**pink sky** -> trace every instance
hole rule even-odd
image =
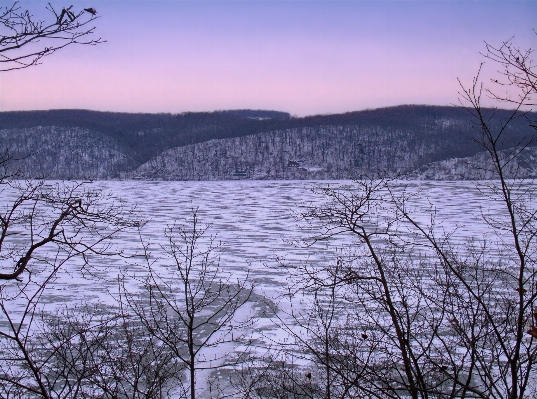
[[[136,1],[103,0],[90,2],[99,11],[96,33],[108,42],[94,47],[83,46],[71,47],[43,60],[44,64],[24,70],[0,73],[0,111],[19,110],[77,108],[107,111],[146,112],[165,112],[206,111],[243,108],[280,110],[299,115],[341,112],[409,103],[448,105],[457,103],[458,78],[470,83],[482,60],[478,52],[484,50],[484,40],[497,45],[515,35],[514,41],[526,48],[537,42],[537,36],[533,31],[537,14],[537,1],[378,1],[359,0],[285,1],[198,0]],[[21,6],[34,10],[44,9],[42,1],[22,1]],[[87,7],[87,3],[76,0],[73,7]],[[484,65],[492,74],[494,65]]]

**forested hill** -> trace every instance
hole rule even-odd
[[[298,118],[283,112],[255,110],[218,111],[206,113],[158,114],[136,114],[70,110],[11,112],[0,113],[0,147],[9,150],[12,156],[20,160],[13,163],[20,172],[29,177],[81,179],[87,178],[226,179],[245,178],[270,179],[346,179],[383,172],[394,173],[407,173],[419,170],[421,176],[430,175],[423,172],[429,164],[455,158],[473,157],[481,149],[468,138],[475,134],[471,114],[462,108],[408,105],[332,115],[320,115]],[[524,116],[512,121],[501,142],[502,148],[509,148],[534,133]],[[496,121],[507,118],[509,111],[496,111]],[[528,116],[535,121],[535,113]],[[461,178],[459,167],[456,178]]]
[[[75,129],[88,131],[104,136],[119,146],[127,156],[141,164],[166,149],[216,139],[228,138],[257,133],[278,128],[280,121],[290,119],[290,114],[274,111],[255,111],[249,110],[219,111],[207,113],[158,114],[100,112],[83,110],[52,110],[48,111],[0,112],[0,129],[19,129],[28,130],[38,127],[55,127],[59,131],[66,131]]]

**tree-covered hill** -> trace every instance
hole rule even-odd
[[[329,115],[318,115],[299,118],[279,111],[241,110],[172,114],[138,114],[73,110],[0,112],[0,146],[17,158],[17,170],[30,177],[61,178],[108,178],[129,177],[171,179],[282,178],[351,178],[383,172],[394,173],[411,171],[447,159],[469,157],[478,153],[481,148],[470,140],[474,132],[472,115],[465,109],[457,107],[405,105],[401,106]],[[527,118],[535,120],[535,114],[521,115],[509,125],[499,149],[513,147],[524,137],[533,134]],[[509,117],[510,111],[498,110],[492,118],[498,121]]]

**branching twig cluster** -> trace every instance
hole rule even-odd
[[[100,38],[91,38],[95,31],[93,24],[96,18],[96,11],[92,8],[85,9],[77,12],[72,10],[73,5],[58,12],[49,2],[47,9],[49,18],[42,20],[38,19],[28,10],[22,9],[18,1],[11,5],[0,8],[0,71],[8,71],[26,68],[40,63],[41,59],[73,44],[95,45],[105,42]]]

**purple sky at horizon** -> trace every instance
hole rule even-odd
[[[336,113],[403,104],[423,104],[448,105],[457,104],[458,78],[469,84],[483,60],[484,40],[496,46],[514,36],[514,42],[522,48],[536,47],[537,0],[463,0],[182,0],[73,0],[74,8],[94,7],[98,10],[97,35],[108,42],[97,46],[72,46],[44,59],[41,65],[22,70],[0,73],[0,111],[71,108],[127,112],[163,112],[210,111],[222,109],[267,109],[285,111],[299,116],[323,113]],[[37,14],[44,11],[45,1],[23,0],[19,4]],[[484,73],[494,72],[493,64],[487,62]],[[54,6],[61,9],[65,4],[53,2]]]

